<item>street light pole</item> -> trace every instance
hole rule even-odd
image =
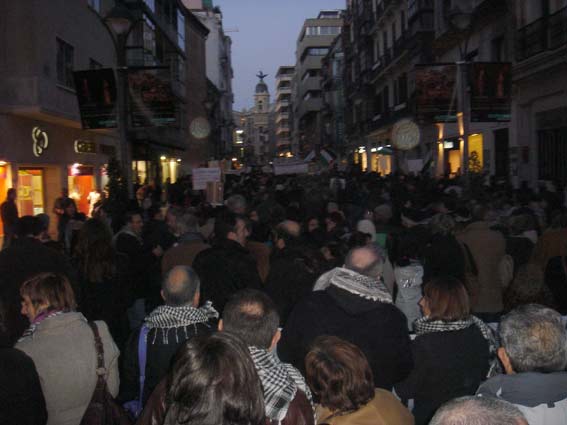
[[[126,48],[128,37],[135,24],[136,20],[128,8],[120,2],[117,2],[113,9],[103,18],[101,20],[111,37],[115,50],[117,69],[117,123],[119,135],[120,153],[121,165],[129,199],[133,198],[132,163],[131,159],[130,144],[128,140],[128,101],[127,78],[127,65]]]

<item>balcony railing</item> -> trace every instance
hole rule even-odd
[[[517,43],[516,60],[521,61],[547,50],[553,50],[567,43],[567,6],[552,15],[543,17],[518,30],[517,37]]]

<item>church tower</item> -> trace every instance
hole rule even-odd
[[[268,75],[260,71],[257,76],[260,80],[256,86],[254,98],[255,100],[255,113],[265,113],[269,112],[270,96],[267,84],[264,82],[264,78]]]

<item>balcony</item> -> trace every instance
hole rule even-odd
[[[518,30],[516,48],[516,60],[520,62],[547,50],[555,50],[563,45],[567,44],[567,6],[552,15],[543,17],[524,27]]]

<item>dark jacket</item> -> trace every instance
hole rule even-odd
[[[5,234],[11,236],[15,234],[18,220],[18,211],[16,203],[12,201],[7,200],[0,205],[0,213],[1,219],[3,223],[4,229]]]
[[[270,272],[266,281],[266,291],[271,297],[277,306],[280,318],[280,325],[284,326],[290,313],[294,307],[300,300],[309,295],[318,276],[314,269],[309,259],[304,254],[304,250],[283,248],[285,249],[275,251],[272,257]]]
[[[319,335],[333,335],[344,339],[358,346],[367,357],[374,375],[375,386],[390,390],[394,384],[406,378],[412,369],[413,364],[406,318],[400,310],[392,304],[368,300],[332,286],[324,291],[316,291],[298,303],[289,317],[278,347],[278,353],[282,361],[290,363],[305,374],[304,359],[313,340]]]
[[[75,276],[70,264],[62,254],[45,246],[37,239],[24,237],[16,239],[10,247],[0,252],[0,296],[4,297],[8,311],[6,321],[10,334],[9,339],[13,344],[28,326],[28,320],[20,312],[20,297],[19,290],[22,283],[27,279],[39,273],[48,272],[61,273],[69,277],[75,290],[77,290]]]
[[[530,425],[562,425],[567,423],[567,372],[543,373],[529,372],[507,375],[498,375],[488,380],[479,387],[477,394],[483,396],[499,398],[516,405],[522,412]]]
[[[145,247],[141,239],[136,237],[128,232],[119,232],[115,237],[115,248],[117,252],[123,255],[128,264],[129,275],[128,279],[132,286],[130,289],[132,296],[130,304],[136,299],[149,297],[151,293],[151,286],[152,268],[154,261],[153,255]]]
[[[199,253],[193,262],[193,266],[201,281],[201,302],[212,301],[214,308],[221,313],[230,296],[240,290],[245,288],[260,289],[262,285],[257,269],[256,262],[249,252],[238,243],[227,239],[221,241],[212,247]]]
[[[181,345],[194,336],[201,335],[208,335],[217,328],[214,323],[199,323],[194,325],[166,329],[154,328],[149,331],[147,336],[146,367],[146,372],[143,396],[143,404],[147,401],[153,390],[166,375],[170,367],[173,358]],[[123,354],[123,365],[120,383],[120,391],[118,399],[123,402],[137,399],[139,394],[139,371],[138,344],[140,328],[130,335]]]
[[[445,235],[437,234],[432,236],[431,240],[424,250],[424,274],[423,281],[426,282],[434,277],[443,276],[450,276],[455,278],[464,283],[465,275],[465,259],[463,250],[461,245],[453,235]]]
[[[31,358],[21,351],[13,348],[0,348],[0,424],[43,425],[47,423],[47,413],[44,397],[37,372],[34,363]]]
[[[415,364],[414,369],[408,378],[395,386],[396,392],[402,399],[414,399],[415,405],[413,412],[416,425],[427,424],[435,412],[443,403],[454,398],[474,394],[480,383],[486,376],[489,366],[489,349],[488,344],[477,327],[473,325],[463,330],[443,332],[436,332],[419,335],[412,343],[412,351]]]
[[[137,420],[136,425],[151,425],[162,424],[167,413],[166,397],[168,385],[166,377],[158,384],[148,400],[146,405],[141,415]],[[266,425],[314,425],[314,417],[312,407],[304,393],[298,390],[288,409],[286,416],[279,424],[266,418]]]
[[[545,284],[553,295],[555,305],[555,309],[563,315],[567,315],[567,257],[553,257],[548,262],[545,271]]]

